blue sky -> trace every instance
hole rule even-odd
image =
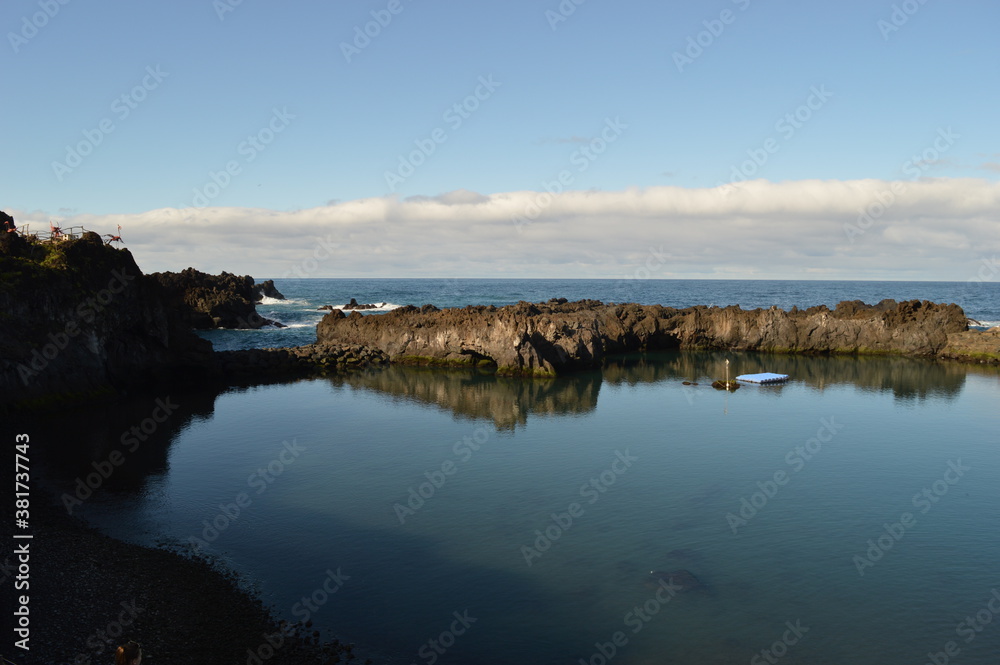
[[[425,220],[418,231],[382,206],[467,190],[487,199],[543,190],[568,171],[562,190],[621,194],[660,188],[681,194],[715,188],[730,203],[697,212],[721,223],[749,225],[780,254],[788,231],[765,213],[742,221],[723,185],[734,180],[761,180],[776,216],[804,193],[787,185],[822,181],[835,191],[844,183],[903,181],[912,194],[930,180],[948,179],[962,185],[932,222],[898,204],[865,235],[870,249],[859,253],[855,237],[818,275],[880,278],[964,279],[961,267],[1000,247],[995,224],[1000,151],[997,121],[1000,5],[986,1],[800,3],[751,0],[688,3],[512,0],[502,3],[414,0],[323,3],[216,0],[137,1],[9,0],[0,7],[0,76],[4,93],[0,206],[22,221],[124,223],[126,238],[143,267],[178,270],[185,255],[222,270],[234,256],[244,271],[273,274],[310,251],[316,238],[335,231],[347,258],[382,249],[378,261],[325,266],[315,275],[417,276],[435,265],[436,276],[613,276],[627,270],[659,239],[649,217],[633,218],[630,197],[613,198],[619,210],[602,209],[600,221],[587,204],[545,207],[532,229],[515,229],[506,210],[464,227],[468,240],[457,245],[455,222]],[[284,229],[286,252],[280,259],[246,251],[173,255],[154,246],[171,238],[149,228],[175,214],[187,221],[212,218],[217,234],[229,233],[243,221]],[[660,276],[796,277],[807,265],[803,261],[740,263],[736,255],[694,254],[695,237],[691,249]],[[565,236],[587,226],[594,221],[594,235],[577,239],[573,254],[514,263],[484,253],[478,267],[446,260],[449,251],[471,256],[499,243],[512,252],[561,236],[539,234],[544,221]],[[902,250],[886,232],[916,224],[922,233],[958,231],[963,237],[938,255],[934,243],[905,249],[943,262],[935,269],[884,263]],[[824,242],[806,231],[799,257],[825,254],[831,245],[852,239],[841,228],[858,216],[844,211],[825,220],[839,235]],[[418,251],[414,236],[437,236],[422,263],[401,260],[402,250]],[[345,203],[381,211],[362,224],[346,212]],[[598,229],[612,229],[623,245],[612,249]],[[662,212],[663,223],[690,224],[690,217]],[[506,237],[485,231],[502,218]],[[679,66],[675,52],[694,57]],[[970,210],[960,199],[981,201]],[[367,28],[372,38],[354,41]]]

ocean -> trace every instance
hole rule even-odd
[[[900,357],[820,357],[677,351],[615,358],[601,369],[545,380],[503,378],[474,372],[395,367],[256,387],[155,396],[178,406],[140,439],[126,435],[154,412],[155,398],[135,395],[112,408],[67,413],[27,424],[37,439],[54,442],[34,461],[55,495],[71,494],[95,463],[119,448],[126,461],[73,511],[115,538],[206,554],[243,577],[278,614],[376,653],[382,663],[623,665],[744,663],[898,665],[945,661],[993,665],[1000,650],[1000,585],[995,564],[1000,545],[999,369]],[[206,333],[220,349],[312,342],[320,306],[347,302],[451,306],[585,298],[683,306],[804,307],[843,300],[920,299],[957,303],[985,326],[1000,321],[1000,291],[996,284],[943,283],[521,280],[322,280],[275,280],[288,301],[266,301],[259,310],[289,328]],[[768,371],[790,374],[788,384],[718,392],[707,384],[724,373],[727,360],[734,374]]]

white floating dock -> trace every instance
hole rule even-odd
[[[736,379],[738,381],[751,383],[766,384],[782,383],[789,379],[789,375],[773,373],[759,373],[757,374],[749,374],[737,376]]]

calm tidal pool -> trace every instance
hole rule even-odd
[[[748,662],[766,649],[783,663],[912,665],[954,643],[962,663],[993,663],[1000,650],[1000,621],[987,606],[1000,579],[999,377],[995,369],[895,358],[824,358],[681,352],[619,359],[598,371],[545,381],[393,367],[349,376],[212,393],[170,394],[177,411],[134,445],[123,446],[121,434],[150,416],[155,400],[142,397],[106,410],[31,424],[53,443],[42,462],[48,483],[59,496],[116,448],[125,450],[125,464],[74,510],[109,534],[137,542],[197,544],[255,584],[266,601],[291,621],[309,618],[318,629],[382,651],[393,663],[489,663],[722,663]],[[723,375],[727,356],[735,374],[770,370],[792,375],[784,386],[746,386],[729,395],[707,385]],[[702,586],[679,592],[649,576],[650,571],[690,571]]]

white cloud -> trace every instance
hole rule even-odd
[[[463,190],[402,200],[392,197],[362,199],[288,212],[249,208],[161,209],[138,214],[55,216],[64,226],[81,225],[105,234],[122,224],[122,235],[143,271],[179,270],[190,265],[209,272],[227,271],[275,278],[298,268],[315,277],[623,277],[645,263],[652,249],[670,256],[654,277],[905,279],[964,280],[975,261],[1000,252],[1000,183],[979,179],[929,179],[897,183],[893,203],[852,241],[844,229],[893,191],[891,183],[879,180],[770,182],[761,180],[730,186],[698,189],[669,186],[619,191],[573,191],[555,195],[526,191],[483,194]],[[10,211],[19,222],[47,229],[48,215]],[[529,212],[536,217],[519,228],[512,218],[529,218]]]

